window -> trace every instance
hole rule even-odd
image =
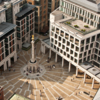
[[[40,1],[35,1],[35,5],[40,5]]]
[[[20,22],[16,22],[17,25],[20,26]]]
[[[12,34],[12,38],[14,38],[14,34]]]
[[[86,56],[86,52],[84,52],[84,56]]]
[[[17,31],[20,31],[20,27],[17,27]]]
[[[8,42],[8,38],[5,38],[5,42]]]
[[[88,48],[88,44],[86,47],[86,51]]]
[[[17,37],[20,38],[20,33],[17,33]]]
[[[27,33],[29,31],[29,27],[27,27]]]
[[[90,48],[92,48],[93,47],[93,43],[91,43]]]
[[[9,42],[11,40],[11,36],[9,36]]]
[[[90,41],[90,38],[89,37],[86,41],[87,45]]]
[[[29,20],[29,16],[25,17],[28,19],[26,20]]]
[[[95,36],[92,37],[92,42],[95,41]]]

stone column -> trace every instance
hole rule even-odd
[[[71,63],[69,61],[69,68],[68,70],[70,73],[71,69]]]
[[[8,63],[8,67],[11,67],[11,59],[9,57]]]
[[[95,81],[93,77],[92,86],[92,90],[94,87],[94,81]]]
[[[4,71],[7,70],[7,66],[5,61],[4,64]]]
[[[45,55],[45,44],[43,48],[43,52]]]
[[[31,62],[34,62],[35,61],[34,56],[34,40],[31,41],[32,45],[32,55]]]
[[[84,79],[83,83],[85,83],[86,75],[86,73],[84,73]]]
[[[62,68],[64,65],[64,59],[62,57]]]
[[[56,52],[55,58],[55,62],[57,62],[57,54]]]
[[[43,54],[43,44],[41,42],[41,51]]]
[[[14,57],[14,62],[18,61],[17,60],[17,54],[15,52]]]
[[[49,58],[51,58],[51,49],[49,49]]]
[[[76,78],[78,75],[78,68],[76,66]]]

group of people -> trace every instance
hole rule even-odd
[[[9,68],[9,73],[11,70],[11,68]],[[15,69],[12,70],[15,72]]]
[[[51,65],[47,67],[50,68],[51,71],[53,67],[54,69],[55,67],[55,65]]]

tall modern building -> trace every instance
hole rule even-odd
[[[80,70],[84,72],[84,81],[85,83],[86,74],[93,78],[92,87],[93,89],[94,80],[98,81],[100,84],[100,8],[100,4],[99,0],[60,0],[60,7],[54,11],[50,14],[50,31],[49,29],[50,34],[50,38],[42,41],[41,48],[42,52],[45,53],[45,49],[48,48],[50,49],[49,53],[49,57],[51,57],[52,52],[55,52],[55,59],[56,63],[59,57],[62,59],[62,68],[64,65],[64,61],[67,61],[69,64],[68,71],[72,70],[71,69],[71,67],[75,66],[76,68],[76,77],[78,73],[78,70]],[[72,65],[74,66],[71,66]]]
[[[61,0],[48,0],[48,19],[50,17],[50,13],[55,10],[55,9],[59,7],[59,1]]]
[[[48,21],[49,22],[50,13],[56,9],[59,5],[59,0],[33,0],[35,1],[31,0],[27,0],[28,3],[34,5],[36,5],[35,20],[35,32],[38,33],[39,33],[45,30],[45,31],[48,30],[48,25],[49,27],[48,23],[49,25]]]
[[[28,3],[34,5],[36,5],[35,20],[35,31],[36,33],[40,33],[42,29],[43,30],[47,25],[48,27],[48,0],[33,0],[35,1],[31,0],[27,0]]]
[[[4,71],[9,67],[11,66],[11,61],[14,61],[14,63],[17,59],[17,50],[22,48],[22,45],[26,43],[30,43],[30,40],[33,33],[34,35],[35,19],[35,6],[30,4],[27,4],[26,0],[12,0],[7,2],[1,1],[0,14],[0,70]]]

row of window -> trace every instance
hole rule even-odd
[[[72,56],[72,55],[67,53],[61,49],[56,47],[55,45],[54,48],[52,43],[51,46],[52,47],[56,50],[61,53],[65,56],[66,56],[73,61],[73,60],[77,63],[78,60],[74,57],[76,56],[76,57],[79,55],[77,53],[73,54],[76,55],[74,56]]]
[[[18,21],[17,20],[16,25],[20,26],[26,23],[26,26],[28,23],[28,25],[33,23],[34,19],[33,17],[32,19],[25,21],[25,19],[20,22]]]
[[[72,4],[66,2],[60,1],[60,5],[67,8],[68,9],[72,10],[76,13],[78,13],[82,15],[86,15],[84,16],[92,19],[95,21],[96,19],[97,23],[99,21],[100,23],[100,17],[96,15],[94,15],[94,14],[83,9]]]
[[[5,52],[5,56],[6,58],[9,54],[10,53],[11,53],[15,50],[15,46],[11,47],[8,51],[8,48]],[[1,62],[4,58],[4,52],[1,56],[0,54],[0,60]],[[10,49],[10,52],[9,51]]]

